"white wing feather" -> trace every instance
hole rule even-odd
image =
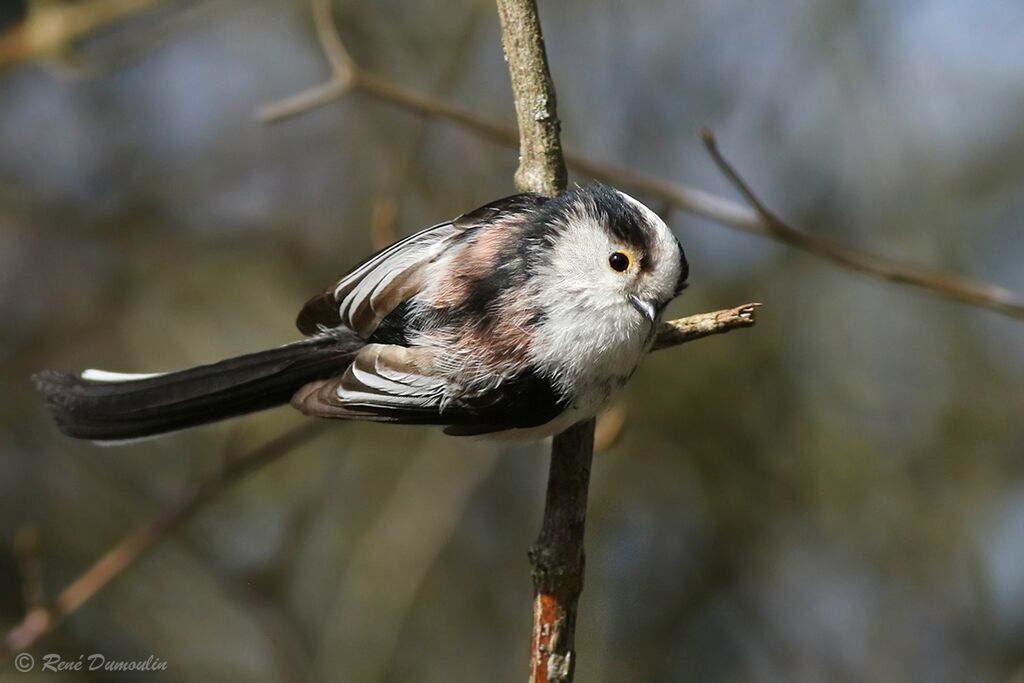
[[[451,389],[447,382],[433,375],[435,353],[434,349],[413,349],[391,345],[371,344],[362,349],[337,386],[336,393],[337,402],[345,406],[368,406],[420,410],[427,408],[436,409],[439,413]]]
[[[354,270],[338,283],[333,292],[338,303],[341,323],[365,337],[369,336],[381,321],[403,300],[421,284],[413,275],[418,266],[428,263],[444,250],[446,240],[458,230],[449,222],[440,224],[419,232],[389,247]]]

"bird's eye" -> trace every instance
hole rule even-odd
[[[609,257],[609,264],[612,269],[618,272],[623,272],[627,270],[631,264],[631,259],[629,255],[622,251],[614,251]]]

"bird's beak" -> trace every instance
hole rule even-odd
[[[653,323],[658,315],[658,307],[650,301],[641,298],[635,295],[630,295],[628,298],[633,307],[638,311],[646,318]]]

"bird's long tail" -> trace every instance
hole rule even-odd
[[[342,373],[365,342],[352,333],[342,333],[318,336],[271,350],[250,354],[180,371],[154,375],[128,375],[92,370],[76,375],[49,370],[42,371],[33,376],[33,383],[44,398],[59,429],[69,436],[103,442],[130,441],[212,422],[277,406],[288,402],[294,392],[308,382]]]

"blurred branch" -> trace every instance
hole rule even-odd
[[[71,67],[84,75],[94,75],[113,71],[132,64],[158,51],[177,40],[183,39],[185,34],[199,27],[207,26],[218,19],[217,13],[236,0],[193,0],[184,4],[179,0],[174,10],[157,17],[142,30],[125,31],[113,40],[105,40],[86,55],[71,52],[63,55],[58,64]]]
[[[376,199],[372,208],[370,227],[371,244],[375,250],[380,250],[398,241],[397,223],[398,211],[398,204],[394,197],[387,196]]]
[[[124,537],[66,587],[50,605],[30,607],[22,622],[8,632],[0,648],[0,661],[28,648],[57,625],[68,615],[78,609],[147,552],[167,538],[208,503],[250,474],[291,452],[325,432],[330,424],[326,421],[307,421],[247,454],[229,462],[216,474],[196,486],[145,527]]]
[[[752,206],[748,207],[722,197],[619,165],[597,161],[570,150],[565,150],[564,157],[569,166],[597,180],[649,195],[662,201],[666,206],[708,218],[722,225],[769,238],[818,257],[841,267],[894,283],[917,287],[951,300],[993,310],[1010,317],[1024,320],[1024,301],[1005,288],[938,269],[919,266],[854,247],[824,236],[801,230],[781,220],[758,201],[744,181],[737,184],[738,174],[722,157],[709,131],[704,130],[704,141],[715,162]],[[348,54],[330,17],[330,3],[326,0],[314,0],[316,26],[321,43],[332,65],[332,76],[327,82],[281,102],[262,107],[257,114],[264,123],[279,122],[332,102],[353,91],[359,91],[423,117],[449,121],[485,139],[515,148],[520,141],[515,129],[486,119],[459,107],[418,93],[413,90],[366,72]]]
[[[701,132],[702,140],[711,157],[723,174],[751,206],[758,216],[759,224],[768,236],[786,244],[816,255],[849,269],[878,277],[896,283],[909,285],[939,293],[949,298],[973,305],[991,308],[1012,317],[1024,319],[1024,304],[1007,290],[987,283],[977,282],[941,270],[922,268],[880,255],[848,247],[824,237],[801,231],[782,220],[761,201],[735,168],[725,159],[718,146],[713,130],[704,127]]]
[[[472,454],[458,448],[439,449],[433,443],[408,461],[387,499],[383,501],[376,516],[359,535],[346,562],[344,574],[332,599],[315,650],[316,669],[323,681],[336,680],[338,671],[344,671],[344,680],[372,683],[387,679],[402,642],[401,635],[421,589],[458,526],[475,492],[492,473],[499,461],[497,449],[476,449]]]
[[[595,435],[594,450],[595,454],[599,454],[609,449],[617,443],[623,434],[626,423],[627,413],[624,403],[616,403],[598,415],[595,422]]]
[[[24,525],[16,530],[14,541],[14,553],[18,565],[22,587],[22,593],[26,612],[30,612],[35,609],[44,606],[46,602],[46,595],[43,579],[42,564],[39,552],[39,528],[33,525]]]
[[[30,3],[30,12],[24,21],[0,34],[0,70],[18,63],[59,55],[71,44],[95,32],[160,3],[165,0],[90,0],[82,2],[69,3],[43,2]]]

